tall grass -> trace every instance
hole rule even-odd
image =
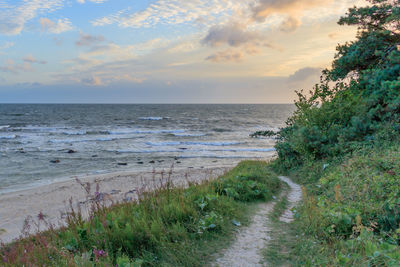
[[[114,203],[110,206],[96,198],[100,194],[97,189],[88,211],[88,219],[84,219],[82,210],[71,208],[67,218],[67,225],[60,229],[51,228],[45,232],[40,232],[7,245],[3,244],[0,249],[1,266],[201,266],[210,260],[210,256],[222,242],[227,241],[232,234],[235,227],[232,221],[246,221],[246,210],[250,202],[270,199],[280,188],[280,182],[276,175],[271,172],[266,162],[248,161],[241,163],[231,171],[213,181],[207,181],[200,184],[191,184],[186,188],[174,188],[168,178],[157,190],[146,192],[139,192],[137,201],[126,203]],[[25,233],[30,233],[29,228],[36,224],[47,224],[43,215],[37,218],[28,220],[25,227]],[[88,194],[90,194],[90,186],[82,183]]]
[[[296,240],[295,247],[292,252],[292,265],[301,266],[400,266],[400,146],[398,142],[359,150],[339,164],[333,163],[323,171],[323,166],[326,162],[318,161],[306,166],[299,172],[303,177],[299,176],[298,180],[304,183],[303,203],[299,210],[296,221],[292,226],[296,235],[302,236]],[[311,177],[316,177],[316,173],[320,174],[318,181]]]

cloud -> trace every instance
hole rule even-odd
[[[331,32],[333,33],[329,33],[328,36],[330,39],[337,39],[340,35],[340,34],[336,32]]]
[[[290,16],[285,20],[284,20],[280,26],[280,30],[284,32],[292,32],[296,30],[301,24],[301,21],[294,17]]]
[[[95,76],[91,76],[93,77],[85,78],[81,79],[81,82],[86,85],[93,86],[100,86],[104,85],[102,81],[99,77]]]
[[[20,5],[12,6],[7,6],[0,11],[0,33],[7,35],[16,35],[22,32],[27,22],[33,19],[40,13],[46,12],[48,13],[63,7],[64,0],[23,0]]]
[[[33,63],[41,64],[45,64],[48,62],[41,60],[39,60],[35,59],[32,55],[28,55],[24,57],[23,60],[24,62]]]
[[[9,59],[10,60],[7,60],[3,66],[0,66],[0,71],[2,72],[6,72],[14,74],[18,74],[21,72],[28,72],[33,71],[33,68],[32,68],[30,63],[29,62],[25,62],[22,64],[16,64],[13,60]]]
[[[234,51],[230,49],[215,53],[205,59],[215,62],[223,62],[232,61],[239,62],[244,59],[244,54],[253,55],[261,53],[263,47],[268,47],[268,48],[281,50],[275,45],[266,41],[266,37],[257,31],[248,29],[247,25],[245,25],[233,22],[223,25],[214,26],[210,28],[206,36],[202,39],[201,43],[213,47],[217,47],[225,45],[236,48],[240,47],[241,51]]]
[[[91,46],[102,42],[105,41],[105,40],[104,36],[100,35],[94,36],[95,35],[86,34],[81,32],[80,35],[79,40],[75,43],[77,47],[78,46]]]
[[[107,1],[108,0],[88,0],[89,2],[98,3],[103,3]],[[87,1],[84,0],[77,0],[78,3],[83,4]]]
[[[12,42],[8,42],[8,41],[4,43],[5,44],[0,45],[0,55],[5,53],[2,51],[10,48],[14,46],[15,44]]]
[[[236,47],[246,43],[251,43],[262,39],[261,35],[257,32],[253,31],[247,31],[246,26],[236,23],[230,23],[232,24],[214,26],[210,28],[208,33],[206,37],[202,41],[202,43],[212,46],[218,46],[223,44],[227,44],[231,46]]]
[[[59,34],[68,31],[72,30],[73,28],[72,24],[69,19],[65,18],[66,19],[58,19],[58,21],[56,22],[54,22],[47,18],[41,18],[39,21],[41,25],[42,31],[45,32],[56,34]]]
[[[225,16],[230,16],[233,11],[242,9],[248,7],[248,1],[226,0],[206,0],[202,1],[196,0],[159,0],[152,3],[144,10],[133,12],[128,8],[107,16],[95,20],[90,23],[95,26],[102,26],[112,24],[116,24],[122,28],[133,27],[131,28],[151,27],[160,24],[173,25],[185,23],[202,21],[206,22],[206,25]]]
[[[125,74],[109,75],[102,73],[98,73],[90,75],[88,77],[82,78],[79,82],[85,85],[94,86],[105,86],[114,83],[123,82],[127,82],[131,84],[139,84],[143,83],[146,79],[147,78],[139,78],[134,76],[130,74]]]
[[[308,80],[309,78],[319,76],[321,73],[322,69],[320,68],[307,67],[298,70],[293,74],[288,77],[288,80],[290,83],[301,82]]]
[[[142,83],[147,79],[145,78],[139,78],[128,74],[124,74],[122,75],[118,75],[113,77],[113,81],[127,81],[133,83],[138,83],[138,84]]]
[[[244,56],[244,54],[240,51],[236,51],[229,49],[228,50],[217,52],[207,57],[206,60],[211,61],[216,63],[225,62],[239,62],[243,60]]]
[[[294,32],[302,23],[301,18],[304,17],[306,11],[316,8],[320,8],[328,5],[334,2],[334,0],[258,0],[256,5],[252,6],[252,19],[258,22],[264,22],[265,20],[273,15],[285,15],[288,17],[283,20],[279,26],[279,29],[284,32]],[[319,12],[324,14],[324,16],[329,16],[330,11],[326,10],[323,12]]]
[[[257,4],[252,8],[253,14],[253,18],[258,21],[264,21],[265,19],[273,14],[288,14],[293,16],[303,12],[305,10],[321,6],[332,3],[333,0],[259,0]]]
[[[12,47],[15,45],[13,42],[6,41],[8,42],[6,42],[2,45],[0,46],[0,50],[4,50]]]

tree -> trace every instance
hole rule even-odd
[[[386,133],[399,134],[400,125],[400,0],[370,0],[370,6],[350,8],[347,14],[338,21],[339,25],[358,25],[356,40],[338,46],[331,68],[323,71],[320,81],[307,96],[303,91],[297,92],[299,98],[296,104],[297,109],[292,117],[288,119],[286,127],[280,131],[280,140],[276,146],[280,159],[284,166],[289,167],[301,164],[307,160],[320,159],[340,155],[351,151],[359,145],[374,141],[382,135],[382,130]]]

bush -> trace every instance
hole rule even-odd
[[[301,165],[308,161],[325,159],[344,155],[372,142],[379,143],[378,139],[382,128],[392,127],[392,131],[399,135],[400,123],[400,50],[398,46],[400,39],[400,28],[398,22],[400,18],[399,6],[396,1],[382,0],[370,0],[374,6],[350,9],[347,15],[340,20],[338,24],[357,25],[359,29],[356,41],[337,46],[337,53],[330,69],[323,71],[320,84],[316,85],[309,95],[298,92],[299,99],[296,103],[297,110],[287,123],[287,127],[281,130],[279,134],[279,141],[276,147],[282,167],[287,169]]]

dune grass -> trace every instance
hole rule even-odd
[[[393,143],[389,142],[378,146],[361,149],[341,160],[331,160],[328,167],[326,161],[315,161],[291,172],[292,177],[304,185],[303,203],[299,207],[294,223],[288,225],[277,222],[275,229],[281,229],[281,234],[275,233],[274,240],[266,253],[267,259],[277,266],[400,266],[400,146],[398,142]]]
[[[86,221],[80,211],[72,210],[68,215],[66,228],[54,229],[24,238],[0,248],[1,266],[203,266],[212,259],[211,255],[228,244],[238,226],[237,222],[246,223],[247,213],[253,201],[269,201],[280,189],[280,182],[276,175],[270,171],[267,163],[258,161],[247,161],[241,163],[235,168],[217,179],[199,184],[192,184],[185,188],[171,188],[169,180],[158,190],[141,194],[137,202],[118,203],[108,207],[98,202],[93,203]],[[36,223],[46,223],[44,217],[39,215]]]

